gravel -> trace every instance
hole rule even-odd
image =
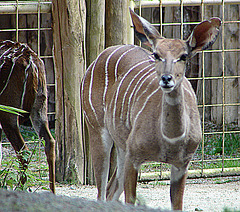
[[[236,210],[240,211],[240,177],[239,176],[235,177],[214,178],[208,179],[188,179],[186,185],[184,197],[184,211],[206,211],[217,212],[222,211],[226,208],[237,211]],[[161,182],[138,183],[137,189],[137,193],[140,203],[152,208],[156,208],[160,207],[163,209],[169,209],[171,208],[169,192],[170,186],[169,181],[159,181]],[[80,197],[89,200],[96,200],[97,190],[95,186],[58,185],[56,189],[58,195],[63,195],[71,197]],[[122,194],[120,199],[122,202],[124,198]]]

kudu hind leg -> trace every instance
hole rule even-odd
[[[35,101],[34,106],[31,112],[30,117],[35,130],[38,134],[40,139],[44,138],[45,142],[45,153],[46,155],[49,168],[49,174],[50,188],[53,193],[55,193],[55,141],[51,134],[50,129],[49,131],[47,112],[47,106],[46,101],[47,101],[46,97],[43,95],[41,96],[37,96],[36,100]]]
[[[23,158],[21,154],[18,153],[24,150],[28,150],[28,149],[20,132],[17,122],[17,117],[16,115],[8,114],[1,115],[0,116],[2,116],[0,120],[2,127],[3,130],[6,136],[14,149],[21,164],[23,170],[26,170],[28,165],[28,158],[24,157]],[[21,177],[20,175],[20,181],[22,185],[24,185],[27,179],[26,176],[22,175]]]
[[[187,175],[187,167],[180,168],[176,168],[173,164],[171,170],[170,193],[172,208],[174,210],[182,210],[183,206],[183,197],[184,191]]]
[[[125,201],[127,203],[134,204],[136,201],[136,189],[137,183],[138,171],[134,166],[129,157],[126,157],[126,159],[124,167],[125,167],[124,172],[124,183]]]
[[[90,137],[89,136],[90,149],[92,157],[94,171],[98,192],[98,200],[106,201],[106,193],[108,177],[109,173],[110,161],[110,155],[113,144],[113,141],[111,137],[106,129],[100,130],[94,129],[90,126],[88,126],[89,133]]]
[[[116,147],[117,155],[117,166],[115,170],[113,175],[108,184],[107,191],[107,200],[118,200],[124,189],[124,171],[125,155],[125,151],[120,148]]]

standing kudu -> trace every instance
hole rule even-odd
[[[140,47],[129,45],[114,46],[103,51],[89,67],[83,80],[81,94],[83,111],[88,125],[90,146],[98,191],[98,200],[117,200],[124,189],[125,192],[125,202],[134,203],[136,199],[136,188],[138,171],[141,164],[147,161],[157,161],[172,164],[170,193],[171,197],[172,208],[182,210],[183,195],[188,165],[202,137],[200,119],[195,94],[190,83],[185,77],[186,62],[199,51],[206,49],[213,44],[217,37],[221,23],[220,18],[213,18],[209,21],[205,21],[196,26],[190,36],[186,41],[178,39],[164,39],[149,22],[130,11],[136,34],[143,43],[152,47],[153,54]],[[116,147],[117,155],[117,168],[107,187],[110,153],[113,143]]]
[[[42,60],[25,44],[9,41],[0,41],[0,104],[2,105],[15,107],[29,112],[22,117],[6,112],[0,111],[0,122],[5,133],[8,139],[11,143],[16,153],[19,153],[21,150],[28,149],[19,130],[19,124],[20,124],[30,117],[33,126],[39,137],[45,139],[45,151],[49,168],[49,174],[50,188],[54,194],[55,192],[55,141],[51,134],[48,126],[47,107],[47,90],[45,68]],[[21,156],[21,154],[17,154],[24,169],[25,167],[26,169],[28,161]]]

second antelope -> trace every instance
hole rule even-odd
[[[98,191],[98,200],[117,200],[123,191],[125,191],[125,202],[134,203],[136,199],[136,189],[138,172],[140,165],[147,161],[157,161],[172,164],[170,194],[173,209],[182,210],[183,196],[188,165],[201,140],[202,135],[199,114],[196,101],[196,97],[191,85],[185,76],[186,62],[199,51],[206,49],[214,43],[217,37],[221,23],[220,18],[213,18],[208,21],[204,21],[196,26],[187,40],[163,38],[155,28],[147,21],[130,10],[131,16],[137,36],[144,43],[152,47],[153,54],[143,48],[132,45],[122,45],[110,47],[101,53],[88,69],[82,83],[82,89],[81,93],[82,105],[89,132],[90,146]],[[113,145],[115,145],[117,154],[117,164],[116,171],[107,185],[108,177],[110,154]]]
[[[49,174],[50,188],[54,194],[55,192],[55,141],[51,134],[48,126],[47,107],[47,89],[45,69],[43,62],[32,49],[25,44],[8,40],[4,41],[0,41],[0,104],[17,108],[22,109],[29,112],[22,117],[2,111],[0,111],[0,123],[8,139],[11,143],[19,158],[23,168],[26,169],[29,162],[28,158],[24,157],[19,153],[23,150],[28,150],[27,146],[24,141],[19,129],[19,125],[30,118],[33,126],[39,137],[45,139],[45,151],[49,168]],[[22,176],[21,181],[23,185],[26,181],[26,177]]]

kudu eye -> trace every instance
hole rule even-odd
[[[152,55],[154,56],[155,60],[159,60],[164,62],[165,60],[158,55],[157,53],[153,53]]]
[[[186,61],[186,60],[188,56],[187,54],[183,54],[179,59],[181,61]]]

